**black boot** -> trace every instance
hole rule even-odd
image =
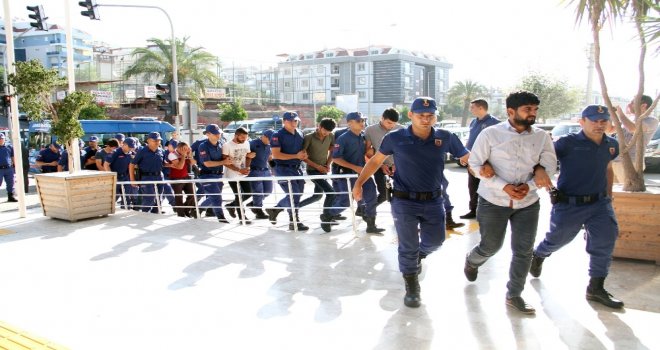
[[[271,224],[275,225],[277,221],[277,216],[280,215],[278,214],[284,210],[280,208],[268,208],[265,210],[271,223]]]
[[[411,274],[402,274],[405,282],[406,293],[404,299],[404,304],[408,307],[415,308],[421,306],[421,292],[417,273]]]
[[[327,233],[331,231],[331,226],[334,225],[338,225],[338,224],[332,217],[332,215],[326,214],[321,214],[320,217],[321,223],[321,227],[323,231]]]
[[[544,261],[545,258],[537,256],[533,254],[532,262],[530,266],[530,270],[529,271],[532,276],[537,278],[541,275],[542,269],[542,265]]]
[[[453,230],[453,229],[465,226],[465,224],[463,223],[458,223],[453,220],[451,212],[446,212],[446,229],[449,230]]]
[[[238,209],[236,212],[241,223],[243,223],[243,219],[245,219],[245,224],[248,225],[252,223],[247,217],[244,212],[239,209],[241,208],[238,208]]]
[[[223,214],[222,215],[218,215],[217,218],[220,223],[229,223],[229,222],[225,217]]]
[[[378,228],[375,223],[376,218],[374,217],[363,217],[363,218],[367,224],[367,227],[366,232],[370,234],[381,234],[386,230],[382,228]]]
[[[206,217],[211,217],[215,216],[215,214],[212,208],[207,208],[204,215]]]
[[[12,195],[14,194],[8,194],[8,198],[7,202],[18,202],[18,200]]]
[[[604,289],[604,283],[605,277],[592,277],[587,288],[586,295],[587,300],[595,301],[600,303],[611,308],[621,308],[625,305],[623,302],[613,297],[613,295],[608,292]]]
[[[307,231],[309,228],[300,221],[298,213],[298,211],[296,208],[295,213],[296,217],[297,229],[299,231]],[[294,231],[294,225],[293,214],[289,212],[289,219],[290,221],[289,226],[289,230]]]
[[[476,218],[476,210],[472,209],[467,213],[465,214],[460,216],[460,219],[472,219]]]
[[[269,217],[262,209],[258,208],[254,208],[250,210],[255,214],[255,219],[268,219]]]

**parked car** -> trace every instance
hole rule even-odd
[[[580,124],[576,123],[562,123],[564,124],[559,124],[555,125],[551,132],[552,140],[555,141],[561,137],[570,133],[578,132],[582,129],[581,128]]]
[[[278,130],[282,128],[282,118],[264,118],[262,119],[255,119],[250,131],[249,132],[249,136],[252,138],[261,136],[264,131],[269,129]]]
[[[223,130],[223,137],[228,140],[232,140],[235,132],[237,128],[243,127],[247,130],[249,134],[255,121],[253,120],[244,120],[242,121],[235,121],[227,125]]]

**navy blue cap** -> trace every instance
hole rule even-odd
[[[265,136],[270,139],[275,132],[275,131],[271,129],[266,129],[268,130],[263,131],[263,136]]]
[[[288,111],[283,114],[282,119],[290,121],[297,120],[299,121],[300,119],[297,113],[296,112]]]
[[[125,145],[130,148],[135,148],[136,144],[136,140],[134,138],[130,137],[124,141],[124,143]]]
[[[148,136],[149,139],[158,140],[162,140],[162,139],[159,132],[150,132]]]
[[[433,98],[427,97],[418,97],[412,102],[410,109],[411,112],[419,114],[424,113],[435,113],[437,110],[436,102]]]
[[[346,115],[346,120],[349,121],[353,120],[356,121],[360,121],[368,118],[365,116],[363,116],[361,112],[352,112],[347,114]]]
[[[61,149],[62,147],[63,146],[55,142],[53,142],[52,145],[58,149]]]
[[[607,107],[599,105],[588,105],[582,112],[582,117],[586,117],[592,121],[605,120],[610,120],[610,115]]]
[[[5,139],[5,134],[4,133],[0,133],[0,139]]]
[[[122,141],[122,143],[125,139],[125,135],[121,133],[117,133],[119,134],[116,134],[114,138],[118,140],[118,141]]]
[[[211,133],[215,135],[220,135],[221,133],[219,126],[216,124],[208,124],[205,129],[206,133]]]
[[[99,140],[97,136],[94,135],[89,137],[89,142],[98,142]]]
[[[176,148],[178,144],[178,141],[174,139],[171,139],[168,143],[168,145],[174,147],[172,148]]]

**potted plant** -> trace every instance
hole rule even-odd
[[[26,62],[16,62],[16,73],[9,76],[8,81],[15,89],[23,110],[31,120],[40,121],[44,119],[51,119],[51,133],[57,137],[57,142],[65,146],[69,154],[68,161],[69,172],[42,174],[36,175],[37,187],[44,215],[51,217],[72,221],[111,214],[115,212],[115,195],[116,173],[104,172],[80,170],[80,163],[74,164],[75,154],[80,152],[77,146],[78,139],[84,135],[78,116],[81,110],[93,104],[93,97],[90,93],[75,91],[67,95],[61,102],[52,103],[52,94],[56,88],[65,84],[67,79],[59,77],[57,70],[47,69],[37,60]]]
[[[577,5],[577,23],[586,17],[592,33],[594,44],[595,67],[598,75],[603,99],[611,114],[617,134],[626,179],[621,190],[614,190],[613,203],[619,226],[619,235],[613,256],[650,260],[660,263],[660,234],[657,228],[660,226],[660,217],[657,212],[660,207],[660,193],[655,189],[647,190],[643,175],[644,153],[644,143],[642,135],[642,119],[648,116],[655,108],[660,95],[656,96],[651,106],[642,114],[640,104],[644,89],[645,76],[644,65],[647,49],[660,35],[657,18],[649,17],[649,12],[654,11],[654,17],[659,10],[657,2],[649,0],[574,0]],[[630,142],[626,142],[622,125],[609,96],[605,77],[600,58],[600,32],[608,21],[612,25],[619,20],[631,23],[635,26],[640,46],[638,64],[639,79],[638,90],[633,102],[636,131]],[[636,150],[636,156],[633,160],[628,152],[631,148]]]

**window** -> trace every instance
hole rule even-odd
[[[292,95],[291,93],[287,93],[283,96],[285,96],[285,101],[292,101]]]
[[[334,57],[334,53],[328,52],[329,53],[325,53],[325,57],[328,58]]]
[[[290,81],[284,81],[284,87],[286,88],[290,88],[291,86],[291,85]]]
[[[325,74],[325,66],[321,65],[318,65],[317,68],[317,73],[321,74]]]
[[[410,88],[411,86],[411,78],[407,76],[405,77],[404,78],[404,87],[406,88]]]
[[[291,75],[291,69],[288,69],[288,68],[284,70],[284,75]]]
[[[366,96],[367,94],[365,90],[360,90],[359,89],[358,94],[359,99],[366,99]]]
[[[367,78],[365,77],[358,77],[357,80],[357,85],[366,85],[367,83]]]
[[[377,50],[372,50],[370,51],[370,55],[375,55],[379,54],[379,50],[375,49]]]
[[[339,65],[333,65],[332,68],[332,74],[339,74]]]
[[[299,74],[302,75],[309,75],[309,68],[303,68],[301,69]]]
[[[357,66],[357,71],[365,71],[366,69],[366,64],[364,63],[358,63]]]
[[[310,94],[308,93],[303,93],[302,96],[302,100],[307,101],[310,99]]]
[[[407,62],[405,62],[404,65],[404,73],[407,74],[412,74],[412,68],[411,63]]]
[[[307,55],[306,54],[305,59],[313,59],[313,55],[309,54],[311,55]]]
[[[325,83],[324,85],[324,78],[318,78],[317,81],[317,86],[320,87],[324,87]]]
[[[339,78],[332,78],[331,85],[331,87],[339,87]]]
[[[304,79],[300,80],[300,86],[304,88],[310,87],[309,86],[309,80],[307,79]]]

